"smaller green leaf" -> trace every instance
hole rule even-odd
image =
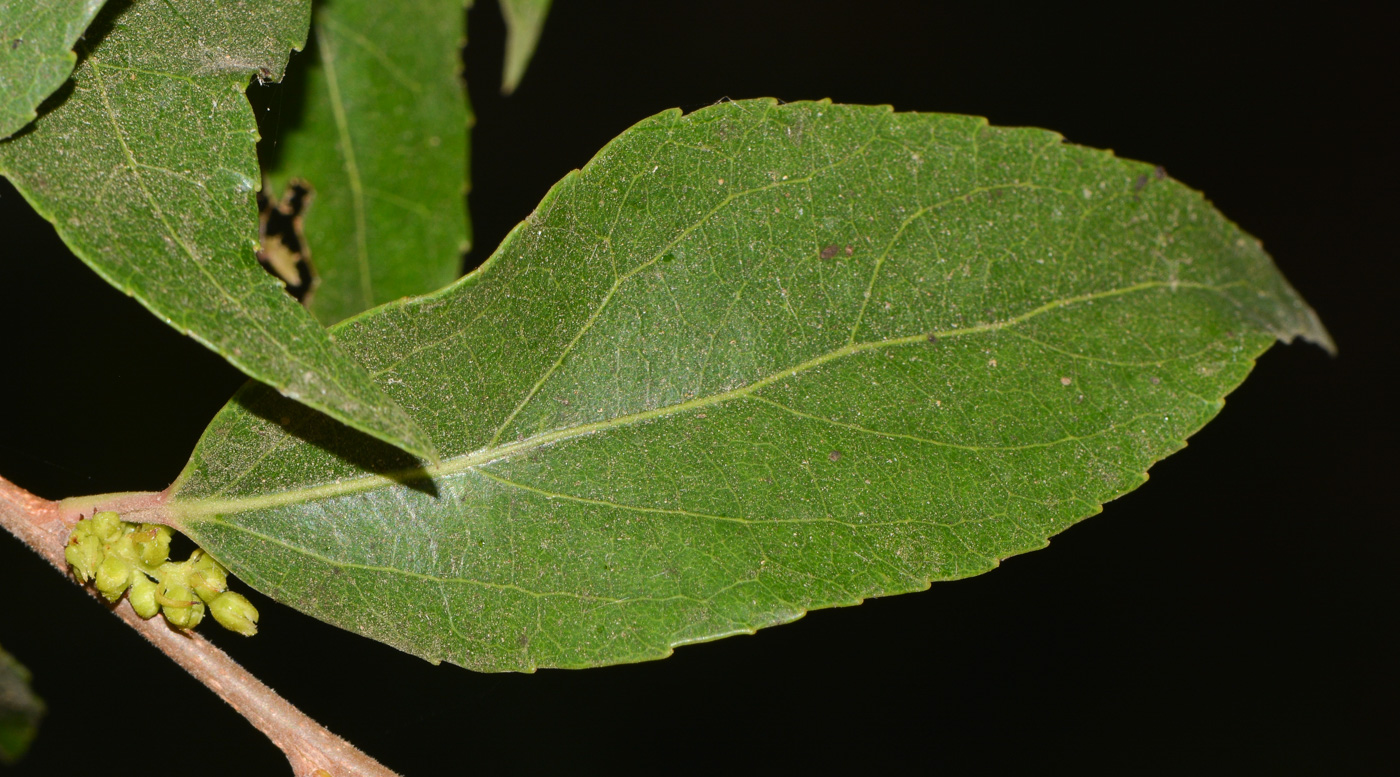
[[[502,87],[503,94],[511,94],[519,84],[537,45],[552,0],[501,0],[501,6],[507,29],[506,53]]]
[[[470,236],[464,196],[470,117],[458,54],[465,42],[464,0],[426,0],[405,14],[400,7],[375,0],[333,0],[316,5],[309,68],[291,71],[289,79],[305,78],[301,120],[268,133],[277,143],[272,165],[265,171],[272,198],[280,195],[294,178],[308,182],[314,192],[303,221],[306,244],[319,284],[307,304],[313,315],[327,325],[385,302],[433,291],[456,279]]]
[[[66,80],[74,68],[77,56],[71,49],[106,0],[52,0],[37,3],[32,0],[0,0],[0,140],[12,134],[36,118],[36,107]]]
[[[7,652],[0,647],[0,764],[12,764],[24,755],[37,733],[39,722],[45,711],[45,704],[30,688],[30,672]]]

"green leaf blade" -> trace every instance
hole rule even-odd
[[[308,3],[263,5],[251,14],[239,3],[211,3],[190,16],[168,3],[142,2],[116,7],[93,26],[100,41],[73,74],[73,93],[22,135],[0,143],[0,169],[41,215],[51,221],[70,248],[108,282],[128,293],[176,329],[199,340],[253,378],[361,430],[428,458],[434,454],[429,438],[342,348],[256,262],[258,168],[255,151],[256,125],[243,91],[251,74],[276,78],[306,33]]]
[[[13,764],[22,757],[37,734],[39,724],[45,712],[45,705],[30,687],[31,676],[29,671],[4,649],[0,647],[0,764]]]
[[[67,80],[77,60],[72,48],[104,4],[105,0],[59,0],[37,3],[32,0],[0,0],[0,139],[5,139],[22,128],[36,117],[38,106]]]
[[[501,0],[501,9],[507,28],[507,39],[502,81],[502,93],[508,95],[514,92],[521,81],[536,48],[548,14],[551,0]]]
[[[318,5],[313,22],[314,59],[305,72],[305,101],[300,122],[277,133],[276,164],[267,174],[274,195],[295,177],[308,181],[316,193],[304,218],[304,231],[320,283],[308,306],[320,321],[329,324],[385,302],[437,290],[459,276],[462,256],[471,241],[465,203],[468,158],[468,130],[473,121],[460,74],[459,52],[465,41],[465,7],[463,0],[437,0],[420,4],[408,15],[396,6],[362,0],[336,0]]]
[[[489,671],[585,666],[660,658],[674,647],[793,620],[809,609],[850,604],[988,570],[1004,557],[1031,550],[1145,480],[1146,471],[1213,416],[1271,341],[1299,336],[1330,345],[1325,332],[1258,245],[1193,192],[1144,165],[1068,144],[1042,130],[992,128],[972,117],[889,113],[888,109],[753,101],[656,116],[630,129],[555,188],[482,269],[436,295],[378,308],[335,330],[434,435],[445,460],[425,470],[311,416],[293,417],[276,395],[250,388],[217,417],[172,493],[171,516],[190,536],[256,588],[318,617],[425,657]]]

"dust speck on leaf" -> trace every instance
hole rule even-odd
[[[1072,382],[1072,378],[1066,376],[1059,379],[1061,385],[1065,386],[1069,386]]]
[[[828,455],[828,459],[833,462],[839,461],[842,457],[842,453],[836,450],[832,450]]]
[[[928,343],[933,344],[938,342],[938,337],[935,335],[937,334],[929,333],[926,338]]]

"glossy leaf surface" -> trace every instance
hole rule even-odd
[[[431,455],[429,439],[353,358],[334,344],[320,325],[256,262],[258,168],[255,149],[257,130],[244,90],[253,73],[264,79],[279,78],[292,48],[302,45],[308,24],[309,2],[247,4],[230,0],[203,0],[192,5],[140,0],[110,7],[87,33],[93,47],[74,73],[72,93],[25,132],[0,144],[0,169],[80,257],[110,283],[133,296],[169,324],[206,344],[248,375],[346,423],[419,454]]]
[[[302,72],[293,67],[291,79],[303,79],[298,118],[272,117],[275,165],[267,174],[274,197],[295,177],[308,181],[315,193],[304,219],[304,232],[320,282],[308,305],[323,323],[334,322],[384,302],[437,290],[458,277],[469,237],[465,198],[468,158],[468,127],[472,124],[458,55],[465,42],[465,3],[461,0],[429,0],[415,4],[410,13],[398,5],[366,0],[332,0],[316,6],[309,66]]]
[[[1162,170],[1068,143],[1047,130],[994,128],[974,117],[894,113],[885,108],[747,101],[654,116],[628,130],[554,188],[482,268],[441,293],[372,310],[334,330],[427,430],[446,458],[428,468],[252,386],[217,416],[170,496],[167,517],[251,585],[308,613],[422,656],[484,670],[577,667],[660,658],[674,647],[794,620],[811,608],[847,605],[989,570],[1005,557],[1030,550],[1144,481],[1146,469],[1206,423],[1272,340],[1302,337],[1331,346],[1325,331],[1254,240]]]
[[[39,724],[46,707],[30,688],[30,672],[4,649],[0,647],[0,764],[12,764],[24,755],[37,733]]]
[[[0,0],[0,139],[6,138],[35,118],[38,105],[62,85],[74,68],[77,56],[71,49],[106,0]]]
[[[520,83],[536,48],[549,10],[551,0],[501,0],[501,8],[507,29],[506,53],[503,74],[502,91],[506,94],[513,93]]]

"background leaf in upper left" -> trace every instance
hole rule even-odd
[[[165,322],[202,342],[251,377],[346,424],[422,457],[435,455],[426,434],[273,278],[254,259],[258,233],[255,194],[260,184],[256,151],[257,127],[244,91],[253,75],[263,80],[279,79],[292,50],[303,45],[309,24],[310,1],[247,4],[230,0],[190,0],[178,3],[137,0],[109,4],[86,34],[69,93],[22,134],[0,143],[0,169],[40,214],[53,223],[65,243],[106,281],[136,298]]]
[[[18,131],[35,118],[37,106],[67,80],[77,60],[72,47],[104,4],[105,0],[0,0],[0,140]]]

